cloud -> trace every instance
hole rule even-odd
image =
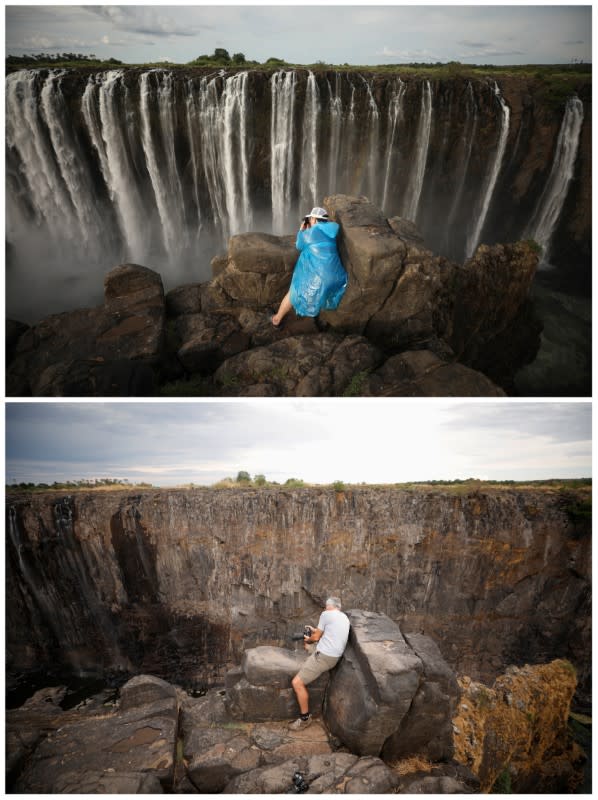
[[[466,47],[470,47],[478,49],[487,48],[491,46],[488,42],[475,42],[467,40],[462,40],[457,43]]]
[[[375,55],[384,57],[385,58],[396,58],[402,61],[411,62],[433,61],[434,62],[442,60],[438,55],[427,50],[392,49],[385,45],[381,51],[377,51]]]
[[[96,46],[99,42],[97,41],[89,41],[73,38],[52,39],[41,34],[34,34],[11,44],[10,46],[30,50],[63,50],[76,47],[85,49]]]
[[[159,7],[143,6],[89,6],[89,11],[104,20],[111,23],[116,29],[133,33],[161,37],[191,37],[196,36],[202,26],[196,25],[188,17],[184,24],[177,21],[173,16],[164,13]]]
[[[591,472],[591,410],[589,404],[513,403],[422,404],[403,400],[399,403],[378,400],[350,403],[345,401],[273,403],[264,400],[258,403],[169,403],[9,404],[6,424],[7,480],[42,481],[104,477],[116,477],[167,485],[191,482],[209,484],[243,469],[281,482],[292,476],[323,484],[335,480],[377,483],[487,476],[493,479],[523,479],[590,476]]]

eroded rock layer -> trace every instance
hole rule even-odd
[[[68,496],[52,493],[7,496],[6,637],[8,673],[61,666],[74,670],[148,672],[188,685],[223,684],[225,671],[239,661],[247,646],[280,645],[307,623],[315,624],[327,593],[340,593],[345,606],[380,610],[399,623],[404,632],[429,635],[453,669],[477,679],[492,679],[509,665],[568,658],[578,669],[580,703],[589,698],[591,527],[574,509],[588,499],[587,490],[498,488],[475,491],[357,487],[342,492],[324,488],[221,490],[208,489],[81,492]]]

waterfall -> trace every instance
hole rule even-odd
[[[560,216],[567,194],[570,182],[573,177],[584,114],[583,104],[578,97],[572,97],[567,100],[564,116],[559,132],[555,153],[550,173],[529,225],[525,234],[543,247],[543,264],[548,262],[550,242]]]
[[[221,94],[219,94],[220,77],[201,80],[198,105],[192,94],[187,97],[188,124],[190,129],[192,157],[196,164],[199,160],[197,152],[196,140],[200,140],[201,156],[211,205],[210,214],[225,240],[231,235],[251,229],[252,223],[252,212],[249,193],[249,171],[247,121],[247,72],[224,78]]]
[[[188,79],[186,86],[186,113],[187,133],[190,146],[190,155],[192,168],[193,194],[196,209],[195,246],[198,245],[202,229],[202,219],[200,199],[201,190],[200,181],[201,149],[197,141],[198,137],[195,134],[199,112],[195,99],[193,79]]]
[[[394,163],[395,145],[395,141],[397,137],[399,124],[403,116],[402,105],[406,87],[405,83],[399,77],[396,83],[394,84],[388,108],[387,140],[386,145],[386,159],[382,197],[382,209],[388,214],[388,199],[390,182],[393,174],[392,169]]]
[[[164,73],[159,83],[156,97],[159,126],[151,123],[154,101],[150,84],[152,75],[159,76],[159,70],[142,73],[139,80],[141,123],[141,139],[161,224],[164,248],[168,256],[180,257],[186,246],[185,210],[174,150],[174,139],[172,75]]]
[[[92,143],[98,153],[102,172],[110,197],[114,203],[126,249],[124,258],[143,263],[149,255],[149,250],[146,230],[148,215],[141,198],[137,176],[130,161],[122,123],[118,93],[123,81],[123,71],[110,71],[96,76],[95,81],[90,78],[82,99],[82,109]],[[96,89],[99,96],[99,120],[97,115],[94,100]]]
[[[17,170],[26,181],[28,194],[33,200],[37,225],[46,224],[51,237],[63,231],[71,243],[77,242],[79,225],[74,205],[60,170],[60,161],[54,150],[52,139],[40,111],[42,101],[37,90],[38,72],[26,70],[9,75],[6,80],[6,145],[18,158]]]
[[[97,205],[88,172],[84,168],[84,162],[78,144],[72,134],[61,88],[61,77],[63,73],[50,73],[41,91],[41,104],[42,114],[48,129],[58,168],[65,184],[78,226],[73,218],[73,234],[78,236],[88,250],[98,247],[101,241],[101,224],[98,214]]]
[[[315,76],[310,70],[308,74],[303,125],[303,139],[301,173],[301,188],[300,201],[301,213],[308,213],[311,208],[321,202],[318,189],[318,141],[320,106],[319,92]]]
[[[192,129],[191,140],[195,148],[195,142],[199,139],[205,179],[215,226],[225,240],[228,230],[228,218],[220,165],[220,138],[218,134],[221,129],[221,116],[216,79],[202,78],[200,83],[199,102],[191,95],[190,100],[192,110],[191,121]]]
[[[341,149],[341,164],[346,165],[354,164],[355,158],[356,122],[356,86],[347,74],[347,78],[350,88],[350,97],[348,109],[346,117],[345,134],[343,138]],[[358,176],[355,171],[350,171],[345,169],[343,173],[345,176],[345,190],[349,193],[354,194],[359,192]]]
[[[379,198],[378,153],[379,127],[379,110],[372,92],[371,85],[366,79],[361,76],[365,85],[367,94],[367,106],[368,110],[367,123],[367,136],[368,146],[367,150],[366,193],[372,201],[376,202]]]
[[[335,78],[335,87],[333,92],[329,79],[327,82],[329,93],[330,133],[330,138],[328,162],[329,173],[328,184],[328,193],[336,193],[338,181],[338,165],[341,146],[342,116],[341,81],[341,75],[337,72]]]
[[[274,74],[271,79],[271,185],[273,232],[281,235],[285,230],[285,224],[291,214],[291,196],[293,172],[294,132],[294,112],[296,73],[280,71]]]
[[[467,257],[472,256],[478,244],[501,167],[506,147],[509,130],[510,109],[502,97],[497,82],[494,86],[494,94],[501,107],[501,124],[498,143],[483,196],[483,200],[474,230],[468,239],[467,248]]]
[[[447,221],[445,232],[445,246],[448,250],[450,239],[455,238],[453,234],[453,228],[457,214],[460,208],[470,161],[478,123],[478,114],[472,84],[468,81],[465,115],[465,121],[463,125],[463,134],[461,140],[463,154],[460,160],[460,170],[455,193]]]
[[[424,180],[432,122],[432,96],[430,83],[427,79],[422,85],[422,94],[420,115],[416,139],[416,150],[408,188],[402,214],[406,219],[416,222],[419,203]]]
[[[7,312],[30,323],[47,314],[101,302],[103,274],[126,259],[160,270],[166,288],[210,278],[210,258],[225,251],[229,235],[255,229],[280,235],[294,231],[300,214],[322,203],[326,194],[364,194],[390,214],[398,213],[417,222],[430,247],[456,260],[472,253],[482,234],[497,242],[503,237],[534,236],[546,249],[563,209],[583,120],[581,99],[568,102],[560,133],[554,130],[554,164],[541,166],[547,185],[539,187],[534,180],[519,198],[506,224],[494,206],[505,201],[516,165],[538,169],[526,118],[517,156],[508,171],[509,108],[496,84],[476,82],[448,85],[391,76],[369,77],[356,72],[283,69],[273,73],[194,70],[181,76],[177,71],[119,69],[95,73],[72,70],[23,70],[6,76],[6,124]],[[42,271],[53,276],[49,292],[27,292]],[[480,92],[491,98],[491,113],[482,126]],[[436,178],[451,195],[434,204]],[[481,179],[474,179],[474,158],[488,165]],[[432,151],[440,137],[448,144],[444,155]],[[446,125],[439,136],[431,137],[440,122]],[[517,209],[535,209],[531,220]]]

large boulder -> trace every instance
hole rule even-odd
[[[407,768],[399,769],[400,775],[397,788],[397,793],[410,795],[431,794],[437,795],[450,794],[480,794],[480,781],[465,767],[455,762],[431,764],[427,764],[419,759],[413,759],[405,764]]]
[[[114,268],[105,278],[105,302],[103,306],[53,315],[32,326],[21,335],[13,349],[13,359],[7,375],[7,395],[62,396],[86,395],[97,396],[151,395],[155,387],[155,370],[160,360],[164,336],[164,295],[160,275],[140,265],[126,264]]]
[[[498,396],[502,390],[514,391],[514,373],[533,360],[540,346],[540,328],[528,296],[539,258],[531,243],[483,246],[462,267],[428,250],[413,223],[396,217],[389,220],[368,198],[334,194],[323,201],[340,226],[339,251],[348,274],[348,288],[337,310],[322,312],[317,320],[287,315],[282,330],[274,329],[269,320],[288,289],[298,255],[294,237],[248,232],[231,237],[227,254],[213,259],[214,278],[204,284],[194,283],[164,293],[158,274],[133,263],[118,266],[106,276],[104,306],[54,315],[29,328],[13,322],[7,326],[7,395],[12,396],[102,396],[153,395],[161,384],[193,375],[201,376],[203,393],[238,396],[333,396],[347,393],[398,396]],[[386,359],[420,351],[433,354],[443,362],[440,369],[415,369],[416,379],[403,380],[394,363],[365,383],[364,378],[377,370]],[[274,368],[264,369],[272,357]]]
[[[360,382],[359,393],[364,396],[403,396],[408,397],[441,396],[505,396],[505,392],[482,373],[452,360],[448,361],[430,350],[418,350],[404,352],[391,357],[371,373],[364,374]]]
[[[332,794],[337,793],[360,794],[381,794],[393,792],[398,783],[398,775],[378,758],[367,757],[363,758],[347,753],[335,753],[328,755],[317,755],[309,757],[296,757],[275,766],[268,766],[253,770],[233,779],[225,788],[226,794],[268,794],[301,793],[306,790],[311,794]],[[299,778],[295,783],[293,779],[299,773]],[[305,788],[299,788],[301,779]]]
[[[295,247],[295,237],[289,236],[280,237],[259,233],[244,233],[230,238],[226,265],[210,283],[209,288],[203,299],[204,308],[210,309],[232,306],[241,306],[253,309],[260,309],[278,305],[288,290],[294,265],[299,255]]]
[[[384,743],[382,755],[386,761],[393,761],[416,753],[427,758],[433,762],[451,760],[454,750],[452,721],[460,695],[460,690],[456,677],[443,658],[436,644],[428,637],[421,634],[406,634],[404,638],[423,663],[423,678],[407,713],[401,722],[400,726]]]
[[[198,372],[212,372],[226,359],[250,348],[251,338],[248,334],[243,332],[235,318],[229,315],[203,314],[186,314],[178,318],[176,322],[177,332],[181,340],[181,345],[177,352],[178,359],[186,370],[191,373]]]
[[[527,241],[513,244],[480,245],[472,257],[457,271],[453,289],[453,306],[451,328],[446,337],[459,360],[483,372],[510,390],[517,370],[533,361],[539,350],[542,324],[536,316],[529,297],[538,262],[538,255],[533,245]]]
[[[241,672],[234,671],[234,683],[227,690],[226,706],[228,711],[234,719],[253,721],[290,720],[298,715],[299,711],[291,681],[307,658],[307,654],[304,650],[292,651],[277,647],[264,646],[250,649],[244,653],[241,666]],[[316,714],[320,712],[329,678],[326,672],[310,685],[310,710]]]
[[[576,687],[575,670],[569,662],[559,659],[547,664],[518,667],[512,666],[489,687],[465,677],[460,678],[462,695],[454,721],[455,759],[469,769],[479,778],[482,792],[489,792],[499,780],[505,789],[508,785],[516,793],[576,793],[583,779],[583,765],[587,757],[571,736],[568,727],[571,703]]]
[[[355,332],[363,332],[367,324],[388,300],[402,271],[407,252],[407,246],[394,232],[381,210],[364,197],[352,197],[344,195],[325,197],[324,203],[332,219],[342,227],[338,242],[340,256],[348,275],[348,287],[337,311],[324,314],[323,318],[334,327]]]
[[[224,361],[215,373],[215,381],[225,389],[230,387],[232,395],[255,394],[256,387],[268,387],[268,393],[274,395],[317,396],[338,396],[348,391],[355,376],[375,368],[381,361],[381,354],[366,338],[358,336],[342,336],[332,333],[320,333],[309,336],[291,336],[269,345],[238,354]]]
[[[350,639],[343,657],[335,669],[326,700],[324,717],[329,730],[335,735],[355,754],[379,756],[387,739],[397,731],[408,712],[420,685],[424,669],[421,659],[404,639],[398,626],[385,614],[355,610],[348,613],[351,623]]]
[[[233,777],[256,768],[260,765],[260,751],[251,741],[245,730],[226,727],[210,726],[212,727],[193,728],[185,738],[183,754],[188,764],[186,773],[198,793],[212,793],[221,792]]]
[[[15,784],[16,791],[26,793],[57,793],[78,785],[107,786],[109,791],[118,792],[116,776],[122,777],[125,791],[159,791],[159,785],[168,790],[173,784],[178,722],[178,704],[175,688],[153,676],[138,676],[121,689],[121,706],[113,712],[98,712],[64,723],[41,741],[37,746]]]

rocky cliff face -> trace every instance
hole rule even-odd
[[[500,676],[492,687],[483,686],[467,677],[460,679],[462,694],[458,713],[454,719],[456,759],[479,776],[482,792],[494,791],[521,793],[572,793],[579,790],[585,754],[574,741],[568,728],[569,711],[576,684],[575,671],[568,661],[556,660],[548,664],[509,668],[506,674]]]
[[[589,522],[576,522],[570,511],[580,497],[557,490],[498,490],[454,492],[364,488],[337,492],[328,489],[278,490],[161,490],[78,493],[68,497],[52,493],[7,497],[7,668],[10,676],[29,669],[63,666],[73,670],[149,672],[186,684],[217,685],[248,645],[280,644],[291,632],[316,619],[327,592],[339,592],[346,606],[380,610],[399,623],[404,631],[430,635],[455,671],[488,680],[508,665],[568,658],[579,670],[579,703],[587,702],[590,690],[590,600],[591,542]]]
[[[529,295],[539,258],[530,242],[480,247],[462,267],[428,251],[413,224],[396,217],[389,220],[368,199],[336,195],[324,200],[340,227],[339,248],[348,276],[348,288],[338,310],[299,320],[293,311],[278,330],[270,324],[272,312],[288,289],[297,254],[292,238],[242,233],[231,238],[227,255],[213,259],[215,277],[210,282],[180,286],[164,297],[160,275],[147,268],[129,264],[119,266],[106,275],[104,306],[51,316],[29,329],[17,323],[7,326],[7,393],[12,396],[152,395],[159,385],[184,377],[181,390],[194,395],[199,391],[190,384],[199,379],[203,395],[332,396],[347,394],[415,396],[498,396],[512,388],[515,372],[537,354],[541,324],[534,317]]]
[[[168,289],[186,280],[208,278],[210,257],[222,249],[230,235],[255,229],[278,234],[294,232],[302,215],[328,193],[365,194],[389,216],[399,215],[416,222],[432,249],[459,262],[471,256],[477,244],[538,238],[568,286],[588,288],[590,275],[591,187],[591,85],[584,75],[568,76],[556,99],[541,77],[427,79],[410,75],[323,70],[240,71],[123,69],[105,72],[26,70],[7,76],[7,229],[10,267],[7,306],[10,315],[30,322],[51,311],[60,311],[97,300],[98,276],[107,264],[125,261],[158,266]],[[25,306],[16,291],[39,270],[39,258],[56,277],[56,293],[28,297]],[[558,216],[546,225],[545,206],[549,199]],[[571,164],[558,143],[565,130]]]

